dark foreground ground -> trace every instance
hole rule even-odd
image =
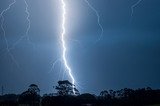
[[[111,90],[106,91],[108,90],[101,91],[99,95],[90,94],[88,93],[80,94],[78,90],[75,88],[73,86],[69,81],[65,80],[66,81],[60,81],[58,82],[58,86],[55,87],[57,91],[56,93],[45,94],[42,96],[40,96],[40,90],[37,85],[33,84],[31,84],[27,90],[20,94],[7,94],[3,95],[3,93],[0,97],[0,106],[160,106],[160,89],[151,89],[150,87],[133,90],[134,89],[125,88],[117,91]],[[73,87],[76,92],[77,93],[73,93]]]
[[[50,94],[46,94],[41,97],[41,96],[35,93],[23,93],[19,95],[13,94],[8,94],[1,96],[0,97],[0,106],[160,106],[160,90],[152,90],[140,89],[136,91],[131,91],[131,89],[122,89],[123,93],[121,92],[120,91],[117,95],[117,93],[113,91],[106,92],[108,91],[103,91],[99,96],[93,95],[95,94],[84,93],[86,94],[80,94],[76,96],[72,95],[60,95]],[[120,93],[122,94],[120,95],[119,93]]]

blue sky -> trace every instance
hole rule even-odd
[[[67,59],[72,70],[72,72],[76,80],[78,89],[82,92],[98,93],[105,89],[118,89],[126,87],[133,88],[145,87],[149,86],[153,88],[160,88],[160,80],[160,35],[160,0],[142,0],[134,9],[132,18],[131,15],[131,7],[139,1],[137,0],[88,0],[93,7],[97,10],[100,16],[100,22],[104,30],[103,36],[99,42],[95,44],[95,42],[99,37],[101,30],[97,23],[97,18],[93,10],[82,0],[67,0],[66,3],[67,12],[66,17],[66,27]],[[56,65],[55,68],[51,70],[52,64],[56,59],[61,57],[62,52],[60,42],[61,20],[61,6],[59,0],[26,0],[28,4],[28,8],[30,15],[31,26],[28,35],[30,39],[31,43],[25,38],[22,40],[10,51],[20,67],[17,66],[7,51],[2,29],[0,29],[0,86],[4,86],[6,93],[20,93],[27,89],[28,85],[32,83],[39,85],[42,93],[49,93],[53,92],[53,85],[54,87],[59,79],[69,79],[62,65],[62,68],[60,68],[61,63],[59,61]],[[11,8],[11,9],[4,14],[4,28],[6,32],[6,37],[8,41],[9,47],[12,47],[19,38],[25,34],[28,26],[27,15],[25,11],[26,6],[23,0],[16,0],[16,3]],[[14,0],[2,0],[0,3],[0,12],[1,12]]]

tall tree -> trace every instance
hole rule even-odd
[[[38,94],[39,96],[40,92],[40,88],[39,90],[38,85],[34,84],[31,84],[28,89],[29,92]]]
[[[18,100],[20,104],[30,104],[32,106],[37,106],[40,102],[40,90],[36,84],[31,84],[28,89],[29,90],[25,91],[19,96],[19,100]]]
[[[55,89],[57,90],[58,95],[62,96],[71,95],[79,95],[80,94],[78,90],[79,89],[76,89],[75,85],[74,85],[67,80],[62,80],[64,81],[58,81],[58,87],[57,85]]]

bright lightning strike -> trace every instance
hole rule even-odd
[[[66,28],[65,30],[66,16],[65,18],[66,11],[66,7],[65,9],[66,5],[64,1],[65,0],[61,0],[62,10],[62,27],[61,25],[62,29],[61,37],[62,49],[63,49],[62,53],[62,57],[64,65],[69,74],[69,75],[72,80],[72,84],[75,85],[75,80],[72,74],[72,71],[69,65],[68,64],[66,57],[66,52],[67,50],[65,40]],[[73,92],[75,95],[75,91],[73,87]]]
[[[101,30],[101,33],[99,37],[96,42],[96,43],[100,41],[103,36],[103,34],[104,30],[100,22],[100,16],[97,10],[90,4],[88,0],[84,0],[87,4],[95,13],[97,17],[97,22]]]
[[[13,55],[10,51],[10,50],[7,38],[6,37],[6,32],[4,28],[4,20],[5,22],[4,15],[5,13],[10,10],[10,9],[16,2],[16,0],[13,1],[13,2],[9,4],[9,6],[0,13],[1,23],[1,28],[3,32],[4,39],[6,44],[6,49],[13,62],[15,62],[15,63],[19,68],[19,65],[15,59]]]
[[[132,20],[133,15],[134,11],[134,8],[139,5],[139,3],[143,0],[138,0],[136,3],[131,6],[131,14],[130,23]]]

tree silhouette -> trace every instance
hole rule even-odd
[[[133,89],[127,88],[121,89],[116,91],[112,90],[107,91],[107,90],[102,91],[99,96],[97,96],[93,94],[85,93],[80,95],[78,91],[75,87],[75,85],[74,85],[67,80],[63,80],[65,81],[58,81],[58,86],[57,84],[56,89],[58,93],[58,95],[49,94],[45,94],[41,99],[40,94],[40,90],[36,84],[31,84],[28,89],[21,94],[19,95],[14,94],[10,94],[0,95],[0,106],[152,106],[153,104],[157,104],[156,106],[160,106],[158,104],[160,104],[160,89],[152,89],[149,87],[145,88]],[[74,95],[73,90],[75,90],[75,94]]]
[[[57,85],[55,89],[57,90],[58,95],[62,96],[71,95],[79,95],[80,94],[78,90],[79,89],[76,89],[75,85],[74,85],[67,80],[62,80],[64,81],[58,81],[58,87]],[[76,93],[73,92],[74,90],[75,92]]]
[[[40,90],[36,84],[31,84],[28,89],[28,91],[34,94],[35,92],[38,96],[40,94]]]
[[[22,104],[29,104],[31,106],[37,106],[40,102],[40,93],[39,95],[40,91],[40,90],[36,84],[31,84],[28,89],[28,90],[23,92],[19,97],[19,103]]]
[[[101,91],[100,96],[106,98],[109,94],[107,90],[103,91]]]

